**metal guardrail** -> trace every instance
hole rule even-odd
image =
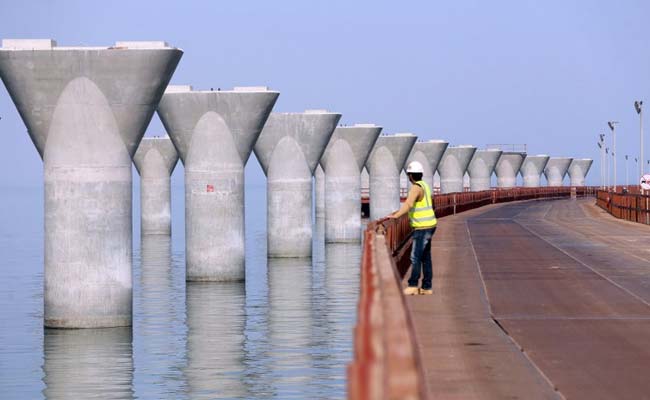
[[[364,244],[361,269],[361,280],[357,322],[354,333],[354,359],[348,368],[348,398],[354,400],[385,399],[427,399],[428,397],[413,326],[403,296],[394,255],[410,236],[410,228],[407,215],[397,220],[380,220],[369,223],[364,235]]]
[[[370,193],[369,188],[365,187],[364,189],[362,186],[361,191],[361,198],[364,199],[369,199],[370,195]],[[408,189],[406,188],[400,188],[400,197],[401,199],[405,199],[407,197],[408,193]]]
[[[428,395],[414,328],[402,292],[401,280],[410,266],[411,230],[407,215],[397,219],[384,219],[370,222],[364,234],[364,244],[361,265],[361,280],[357,322],[354,332],[354,358],[348,368],[348,399],[355,400],[386,399],[403,399],[426,400]],[[563,198],[595,195],[598,189],[594,187],[545,187],[541,188],[518,188],[477,192],[467,192],[433,196],[436,214],[439,218],[491,204],[512,201],[545,198]]]
[[[597,197],[597,205],[615,217],[629,221],[650,225],[650,195],[635,193],[630,193],[616,192],[604,190],[598,190]]]

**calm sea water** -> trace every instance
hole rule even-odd
[[[360,245],[323,245],[323,225],[318,220],[314,228],[314,256],[312,260],[266,260],[266,216],[264,187],[246,187],[247,261],[245,283],[185,283],[184,263],[183,188],[173,187],[173,234],[171,238],[156,236],[140,238],[137,180],[134,186],[134,319],[132,328],[84,330],[52,330],[43,328],[43,188],[0,188],[0,398],[7,399],[136,399],[321,399],[344,398],[346,365],[352,357],[352,330],[356,317],[360,253]]]

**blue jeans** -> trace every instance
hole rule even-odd
[[[431,249],[431,240],[436,229],[435,227],[430,229],[424,229],[414,230],[412,234],[412,241],[413,239],[411,255],[412,270],[411,275],[408,281],[408,286],[417,288],[423,264],[423,274],[422,289],[432,289],[432,272]]]

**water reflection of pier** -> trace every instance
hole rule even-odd
[[[170,235],[143,235],[141,239],[141,258],[139,274],[139,296],[135,296],[135,308],[138,312],[134,316],[134,345],[135,351],[134,360],[135,370],[134,389],[137,396],[143,398],[162,398],[168,393],[183,392],[182,369],[185,363],[184,344],[185,326],[184,322],[185,312],[183,305],[185,278],[180,262],[172,253]]]
[[[132,334],[130,326],[122,328],[88,329],[73,330],[44,329],[44,348],[43,381],[46,387],[42,393],[46,399],[90,399],[94,398],[109,399],[130,399],[134,397],[132,387],[133,379]]]
[[[326,274],[325,279],[327,295],[327,300],[328,342],[333,360],[328,363],[332,369],[336,370],[331,376],[345,377],[345,367],[352,357],[352,330],[356,321],[356,306],[358,301],[361,248],[359,243],[328,243],[325,248],[326,264]]]
[[[312,315],[311,311],[312,267],[311,259],[285,258],[268,259],[268,277],[269,289],[268,300],[269,350],[271,374],[271,385],[276,398],[294,398],[300,394],[306,394],[311,380],[310,373],[305,373],[313,368],[312,355],[310,350]]]
[[[186,347],[187,351],[187,364],[185,371],[188,394],[191,399],[236,398],[247,398],[251,397],[243,378],[245,370],[244,363],[245,287],[243,282],[219,283],[188,282],[186,287],[187,331]]]

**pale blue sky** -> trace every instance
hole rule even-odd
[[[530,153],[595,158],[589,181],[596,184],[599,177],[597,134],[606,130],[607,119],[619,119],[619,182],[625,175],[622,154],[638,154],[638,118],[633,107],[634,99],[646,99],[650,110],[650,1],[424,1],[420,2],[284,1],[18,1],[0,0],[0,38],[54,38],[62,45],[109,45],[118,40],[164,40],[186,51],[171,82],[203,88],[242,85],[267,85],[281,92],[275,111],[301,111],[307,108],[324,108],[343,113],[342,123],[370,122],[384,126],[386,133],[410,131],[425,139],[442,138],[454,144],[526,143]],[[0,162],[0,188],[19,184],[42,185],[42,164],[4,87],[0,84],[0,138],[4,150]],[[249,183],[265,182],[253,155],[248,170]],[[147,134],[159,134],[163,127],[155,116]],[[173,179],[177,184],[181,175],[178,168]]]

